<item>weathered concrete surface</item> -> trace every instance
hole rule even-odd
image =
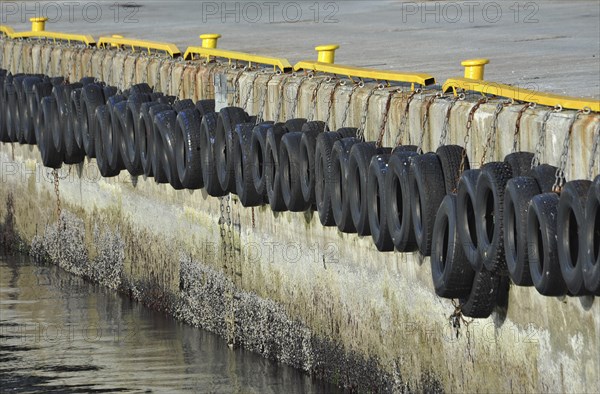
[[[470,58],[487,57],[493,62],[486,68],[486,79],[515,85],[524,88],[579,96],[600,98],[600,49],[597,42],[600,32],[600,4],[595,0],[533,1],[449,1],[353,0],[331,1],[286,0],[280,1],[228,0],[224,1],[152,0],[117,2],[113,0],[101,0],[92,2],[3,2],[2,22],[19,30],[30,29],[29,16],[44,15],[50,18],[46,29],[91,34],[95,36],[116,34],[143,39],[173,42],[182,49],[199,43],[198,34],[211,32],[223,34],[218,47],[270,56],[286,57],[292,62],[316,58],[313,47],[328,43],[338,43],[342,47],[337,52],[336,61],[341,64],[430,73],[440,82],[463,73],[460,61]],[[126,4],[137,4],[138,8],[124,8]]]
[[[36,148],[5,144],[0,147],[3,179],[0,201],[14,203],[0,207],[0,223],[14,212],[13,219],[2,228],[14,228],[24,243],[68,268],[131,293],[152,306],[219,333],[266,356],[276,358],[323,377],[356,389],[474,391],[594,392],[599,384],[600,306],[594,298],[549,298],[540,296],[534,289],[511,287],[507,305],[497,310],[490,319],[479,320],[461,329],[458,339],[446,320],[454,310],[450,302],[434,296],[428,259],[422,259],[416,254],[378,253],[369,239],[321,227],[315,214],[272,213],[267,207],[255,209],[256,227],[252,228],[252,213],[233,198],[231,236],[222,239],[219,230],[220,202],[201,191],[176,191],[147,179],[132,180],[126,174],[107,180],[94,177],[95,163],[64,167],[59,185],[60,197],[65,216],[61,239],[53,234],[56,224],[56,201],[51,179],[42,175]],[[177,92],[184,65],[164,63],[160,69],[163,78],[154,83],[161,59],[139,59],[120,53],[103,61],[106,53],[86,51],[72,59],[69,49],[54,49],[48,74],[80,76],[92,59],[92,74],[120,85],[121,70],[125,69],[122,85],[147,80],[164,91]],[[586,177],[593,136],[600,123],[597,114],[582,116],[573,129],[568,171],[569,179]],[[183,96],[207,97],[216,76],[233,82],[239,71],[213,65],[187,67],[181,91]],[[552,115],[541,161],[557,165],[572,110]],[[255,79],[251,72],[240,75],[240,91],[237,96],[230,82],[229,102],[238,96],[251,114],[258,108],[268,73]],[[476,113],[469,151],[472,163],[478,165],[496,104],[486,104]],[[498,139],[493,157],[500,160],[512,147],[516,115],[520,105],[504,108],[498,119]],[[436,148],[448,104],[446,97],[433,103],[424,140],[424,150]],[[540,121],[546,109],[540,108],[525,113],[520,138],[521,150],[533,150],[539,138]],[[463,144],[466,116],[474,100],[456,103],[450,119],[449,141]],[[388,92],[377,91],[371,98],[366,131],[368,139],[376,139]],[[410,107],[405,143],[420,140],[424,99],[416,95]],[[51,49],[25,44],[25,59],[33,58],[35,62],[21,61],[21,69],[43,73]],[[393,99],[384,144],[393,145],[407,92]],[[308,116],[312,106],[313,91],[319,77],[303,82],[295,116]],[[369,86],[354,93],[346,125],[359,125]],[[351,87],[338,87],[333,104],[332,128],[340,126]],[[271,77],[265,119],[277,113],[281,80],[287,76]],[[325,120],[332,84],[324,82],[317,94],[316,118]],[[294,98],[300,78],[290,77],[284,87],[285,97]],[[4,66],[9,53],[21,54],[20,44],[4,43]],[[293,99],[283,103],[280,119],[292,117]],[[236,245],[234,259],[222,259],[222,249],[230,244]],[[57,241],[71,246],[61,255],[55,246]],[[257,87],[247,95],[252,80]],[[598,161],[592,175],[600,173]],[[79,69],[65,59],[81,64]]]

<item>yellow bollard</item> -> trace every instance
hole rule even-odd
[[[32,24],[32,29],[30,29],[34,32],[38,32],[45,31],[45,22],[49,20],[48,19],[47,17],[33,17],[29,19]]]
[[[217,42],[220,37],[221,39],[221,34],[203,34],[199,36],[202,41],[202,45],[201,43],[202,48],[210,49],[214,49],[217,48]]]
[[[481,58],[479,59],[473,59],[462,61],[461,65],[465,67],[464,78],[476,80],[484,80],[484,71],[485,65],[489,63],[489,59]]]
[[[333,64],[335,59],[335,52],[340,46],[336,44],[331,44],[329,45],[324,45],[318,46],[314,49],[318,52],[318,57],[317,61],[323,63]]]

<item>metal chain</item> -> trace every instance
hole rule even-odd
[[[198,70],[195,66],[192,68],[193,72],[193,94],[191,98],[195,102],[200,99],[199,98],[197,86],[198,82]]]
[[[24,45],[24,43],[21,39],[21,42],[20,55],[18,59],[17,66],[15,72],[15,74],[20,72],[20,70],[22,62]]]
[[[365,85],[358,84],[354,84],[354,85],[351,90],[348,99],[348,101],[345,108],[342,121],[341,124],[342,127],[346,127],[346,123],[351,105],[351,101],[354,94],[356,90],[360,87],[364,86]]]
[[[512,151],[513,153],[517,151],[518,149],[518,138],[520,134],[521,126],[521,120],[524,113],[527,109],[531,108],[535,108],[536,104],[534,103],[527,103],[520,109],[517,115],[514,134],[513,137],[513,142]]]
[[[62,49],[63,49],[61,44],[59,44],[59,48],[61,51],[60,55],[58,58],[58,63],[57,67],[58,73],[59,76],[64,74],[62,70],[62,60],[64,56],[62,56]]]
[[[418,152],[422,154],[423,150],[424,139],[429,123],[429,111],[431,106],[436,99],[441,96],[436,94],[427,98],[425,101],[425,111],[422,122],[421,133],[418,146]]]
[[[289,115],[293,117],[296,114],[298,99],[301,89],[302,85],[309,79],[311,78],[304,76],[301,78],[296,91],[295,97],[292,103],[292,107]],[[287,118],[290,119],[292,118]]]
[[[357,132],[357,139],[364,141],[365,137],[364,133],[365,131],[369,107],[371,98],[376,91],[382,89],[382,85],[377,85],[369,92],[365,100],[363,107],[363,111],[360,126]]]
[[[455,104],[465,96],[463,95],[457,95],[452,98],[447,109],[439,141],[438,146],[441,146],[446,144],[449,127],[451,112]]]
[[[124,53],[124,57],[122,61],[122,64],[121,71],[117,85],[118,90],[122,92],[124,90],[125,82],[125,68],[127,60],[129,56],[129,54],[125,52],[122,53]]]
[[[265,84],[265,88],[261,95],[261,100],[259,104],[259,108],[257,113],[256,120],[255,124],[258,124],[262,122],[264,118],[264,113],[265,109],[266,101],[268,94],[269,84],[276,75],[280,75],[281,74],[278,70],[278,72],[270,74]]]
[[[233,105],[241,106],[240,105],[241,101],[240,96],[240,84],[239,80],[243,74],[245,70],[243,69],[237,73],[233,83],[234,87],[234,92]]]
[[[246,111],[247,111],[248,107],[248,105],[255,89],[255,84],[258,78],[262,73],[258,70],[253,77],[251,83],[251,85],[248,90],[246,94],[246,96],[244,100],[244,104],[242,108]]]
[[[383,142],[383,140],[388,123],[389,113],[391,106],[391,102],[394,95],[394,94],[398,92],[396,89],[395,90],[390,92],[386,101],[386,103],[382,120],[380,127],[380,130],[376,144],[377,147],[381,147]]]
[[[338,87],[342,85],[342,82],[338,80],[334,85],[331,91],[328,104],[327,111],[326,119],[324,123],[324,127],[323,132],[327,131],[331,117],[333,111],[332,110],[336,92]]]
[[[61,211],[62,213],[61,204],[60,194],[59,187],[59,179],[58,170],[54,169],[52,171],[53,178],[54,190],[56,197],[57,206],[56,209],[58,221],[58,227],[60,231]]]
[[[168,72],[168,77],[166,83],[165,93],[166,95],[170,95],[171,93],[171,86],[173,70],[175,66],[175,62],[171,59],[169,59],[170,67],[169,74]]]
[[[137,66],[138,62],[142,55],[142,52],[140,52],[133,56],[135,56],[134,63],[131,72],[129,81],[129,85],[134,85],[136,82],[135,77],[137,70]]]
[[[159,91],[162,91],[162,78],[161,74],[162,68],[166,59],[161,57],[160,60],[155,76],[154,86],[154,90],[159,89]]]
[[[47,46],[50,48],[49,56],[46,64],[46,68],[44,74],[46,75],[50,75],[50,70],[52,62],[52,53],[53,49],[51,46]]]
[[[179,101],[179,100],[183,99],[183,89],[185,77],[185,74],[188,68],[188,64],[184,64],[180,79],[179,80],[178,86],[176,90],[176,97],[175,101]]]
[[[313,88],[312,96],[311,101],[312,99],[312,105],[309,109],[309,113],[307,119],[309,121],[313,121],[317,109],[318,99],[317,101],[318,96],[318,92],[320,88],[324,82],[328,81],[329,78],[325,79],[323,79],[317,82],[314,89]]]
[[[460,176],[464,171],[466,164],[467,154],[467,150],[470,139],[471,131],[474,118],[476,112],[480,107],[482,105],[488,102],[488,97],[483,97],[472,107],[468,115],[468,119],[466,125],[466,130],[464,138],[464,144],[461,156],[461,160],[459,169],[458,178],[460,178]],[[453,193],[457,192],[453,189]],[[458,185],[458,182],[455,183]]]
[[[495,152],[497,133],[498,119],[499,115],[504,108],[510,102],[504,101],[500,101],[496,106],[493,116],[491,125],[487,135],[487,139],[485,144],[480,163],[480,166],[483,166],[487,158],[488,152]]]
[[[573,117],[570,122],[568,130],[563,142],[563,149],[561,153],[559,164],[556,170],[555,175],[555,181],[552,190],[557,193],[560,193],[565,182],[565,172],[568,160],[569,149],[570,145],[570,138],[576,121],[583,112],[583,110],[578,110]]]
[[[593,168],[594,168],[597,157],[600,153],[599,151],[600,143],[600,125],[599,123],[596,133],[592,149],[590,161],[588,168],[588,178],[591,179],[593,174]]]
[[[423,91],[419,88],[411,92],[411,93],[407,98],[403,113],[400,120],[400,124],[396,138],[396,146],[399,146],[403,144],[403,136],[405,135],[406,127],[407,122],[409,113],[410,105],[413,99],[417,94]]]
[[[531,165],[531,169],[532,168],[539,166],[543,149],[545,148],[545,143],[547,131],[547,124],[549,120],[552,113],[558,113],[563,109],[559,107],[554,107],[553,109],[549,110],[545,113],[542,121],[541,128],[539,134],[539,138]]]
[[[281,80],[279,89],[280,91],[279,98],[279,102],[277,108],[276,113],[273,120],[276,122],[278,121],[281,114],[281,112],[283,108],[283,104],[285,100],[285,86],[288,80],[292,75],[293,74],[288,74]]]

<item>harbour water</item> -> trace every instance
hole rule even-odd
[[[294,369],[274,362],[240,349],[229,349],[223,339],[205,331],[182,324],[165,315],[150,310],[128,298],[69,274],[54,266],[36,264],[30,258],[21,256],[0,256],[0,392],[38,392],[43,391],[66,392],[166,392],[187,391],[205,393],[311,393],[336,392],[335,388],[314,380]]]

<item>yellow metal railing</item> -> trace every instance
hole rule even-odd
[[[547,106],[578,110],[590,109],[591,111],[600,112],[600,100],[596,100],[573,97],[541,92],[509,85],[493,82],[483,80],[484,70],[484,65],[490,62],[486,59],[476,59],[465,61],[461,63],[465,68],[465,76],[447,79],[443,86],[443,92],[453,91],[456,96],[459,90],[479,92],[484,95],[492,95],[509,98],[519,101],[528,102]]]
[[[98,41],[98,47],[105,47],[108,45],[119,48],[127,47],[134,51],[142,48],[152,54],[152,50],[157,51],[162,51],[170,55],[171,57],[176,58],[181,56],[181,52],[175,44],[162,42],[141,40],[137,39],[126,38],[118,35],[114,35],[110,37],[100,37]]]
[[[92,36],[59,32],[47,31],[45,29],[45,22],[49,19],[42,17],[29,18],[32,23],[32,27],[31,31],[15,32],[10,26],[0,26],[0,31],[4,34],[12,39],[25,38],[37,38],[50,39],[56,42],[57,40],[70,42],[80,42],[90,46],[96,45]]]
[[[282,58],[270,57],[234,51],[219,49],[217,49],[217,41],[221,36],[217,34],[204,34],[200,36],[203,45],[199,47],[196,46],[188,47],[184,55],[184,60],[194,60],[194,54],[205,58],[209,61],[211,57],[220,58],[224,58],[228,59],[230,64],[234,61],[241,61],[246,62],[251,66],[254,64],[260,64],[273,66],[276,70],[278,68],[283,72],[288,72],[292,70],[292,66],[287,59]]]
[[[354,78],[363,79],[370,79],[378,81],[387,81],[411,83],[414,90],[414,84],[418,84],[423,86],[427,86],[435,84],[435,78],[430,74],[381,70],[368,68],[340,65],[334,64],[335,50],[340,47],[337,45],[322,45],[315,48],[318,53],[318,57],[317,61],[300,61],[294,65],[294,71],[305,70],[328,73],[338,75],[343,75],[354,81]]]

